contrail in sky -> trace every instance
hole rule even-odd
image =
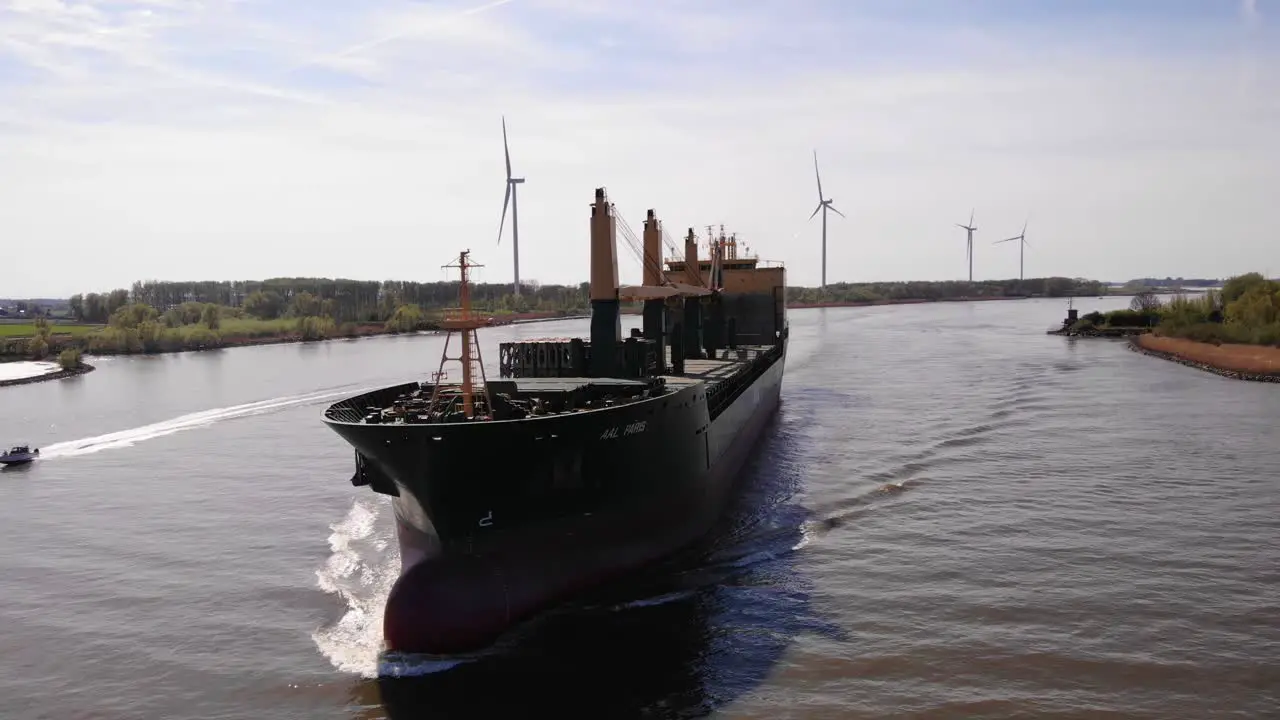
[[[1247,23],[1253,23],[1258,19],[1259,15],[1257,4],[1257,0],[1242,0],[1241,5],[1241,15]]]
[[[408,30],[350,46],[334,54],[337,57],[341,57],[384,44],[391,41],[414,34],[416,30]],[[462,17],[482,13],[507,4],[514,0],[493,0],[492,2],[439,18],[439,20],[445,20],[457,17]]]
[[[332,58],[345,57],[405,37],[413,35],[419,30],[415,29],[407,29],[396,33],[349,46],[327,57]],[[479,14],[508,4],[514,0],[493,0],[485,4],[433,19],[433,22]],[[316,61],[310,60],[288,69],[287,74]]]
[[[1239,51],[1239,76],[1238,83],[1240,96],[1248,101],[1254,94],[1257,72],[1257,55],[1255,35],[1262,21],[1261,12],[1258,7],[1258,0],[1241,0],[1239,11],[1240,18],[1243,24],[1243,36],[1240,42]]]

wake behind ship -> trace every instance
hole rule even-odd
[[[408,382],[337,402],[324,412],[324,422],[355,448],[356,468],[352,483],[392,497],[402,569],[386,603],[383,628],[387,650],[451,655],[486,647],[514,625],[563,600],[668,555],[705,535],[720,514],[737,474],[779,400],[788,339],[784,267],[763,267],[755,257],[740,257],[736,237],[708,237],[708,257],[702,259],[692,228],[685,240],[685,259],[661,261],[662,226],[651,209],[643,231],[643,285],[618,286],[615,212],[603,189],[597,189],[591,212],[591,338],[503,343],[500,347],[500,379],[486,380],[475,331],[487,324],[470,311],[468,252],[460,254],[460,306],[443,320],[449,336],[433,382]],[[621,337],[620,301],[644,300],[643,329]],[[445,360],[461,363],[461,382],[444,382]],[[448,356],[455,334],[461,340],[457,357]]]

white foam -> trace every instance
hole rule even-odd
[[[388,503],[367,499],[356,500],[344,519],[332,525],[329,543],[332,554],[316,573],[318,585],[324,592],[338,596],[347,607],[343,615],[335,624],[319,628],[311,634],[317,647],[336,669],[369,678],[379,675],[379,655],[382,650],[382,617],[388,595],[398,575],[400,561],[395,543],[390,542],[391,528],[379,528],[379,519],[389,511]]]
[[[21,361],[19,362],[8,362],[0,363],[0,381],[5,381],[31,378],[59,371],[59,365],[53,362],[35,361]]]
[[[800,540],[791,547],[791,551],[798,551],[803,549],[810,545],[816,538],[816,533],[812,522],[805,522],[800,525]]]
[[[140,427],[77,440],[56,443],[40,449],[42,459],[87,455],[105,450],[128,447],[140,442],[228,420],[267,413],[301,405],[319,402],[349,394],[357,394],[359,390],[345,389],[321,391],[301,395],[281,397],[239,405],[196,412]]]

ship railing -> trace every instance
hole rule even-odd
[[[503,378],[560,377],[579,377],[587,375],[591,364],[593,348],[590,342],[577,338],[499,343],[499,375]],[[614,355],[616,366],[608,376],[638,379],[657,375],[660,367],[658,360],[659,345],[653,341],[637,337],[630,337],[616,344]]]
[[[714,385],[707,394],[707,401],[710,418],[714,420],[721,413],[767,370],[773,364],[779,352],[777,348],[749,348],[750,356],[750,364],[746,371],[736,375],[724,382]],[[744,349],[738,349],[739,354]]]
[[[467,323],[468,322],[479,322],[483,324],[487,324],[493,319],[486,313],[472,309],[469,315],[461,307],[449,307],[440,309],[439,320],[443,325]]]

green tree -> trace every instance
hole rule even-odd
[[[297,329],[302,340],[319,340],[331,337],[335,329],[335,323],[330,317],[305,316],[298,318]]]
[[[393,333],[412,332],[423,329],[425,325],[425,315],[417,305],[405,304],[397,307],[391,318],[386,321],[385,326],[386,330]]]
[[[81,351],[77,348],[68,348],[61,351],[58,357],[58,363],[61,369],[66,370],[72,370],[80,367],[82,360]]]
[[[124,289],[115,289],[110,292],[106,299],[106,311],[107,315],[111,315],[121,308],[129,304],[130,300],[129,291]]]
[[[109,324],[114,327],[122,329],[136,328],[143,322],[156,320],[158,316],[157,311],[149,305],[137,303],[122,306],[113,311],[109,319]]]
[[[27,345],[27,352],[33,360],[42,360],[49,354],[49,346],[47,341],[44,336],[36,335],[29,339]]]
[[[110,314],[107,310],[106,301],[105,297],[97,293],[90,293],[84,296],[84,320],[94,323],[106,323]]]
[[[1230,304],[1244,295],[1250,290],[1256,287],[1265,287],[1271,284],[1261,273],[1252,272],[1230,278],[1224,283],[1222,291],[1223,303]]]
[[[278,318],[284,307],[284,303],[280,294],[274,291],[265,291],[259,290],[251,293],[245,298],[244,309],[246,313],[259,319],[269,320]]]
[[[212,330],[217,330],[221,327],[219,308],[216,304],[206,304],[203,309],[200,322],[206,327]]]
[[[1253,285],[1226,308],[1226,321],[1253,328],[1270,325],[1280,320],[1280,292],[1276,292],[1270,287],[1273,283],[1266,282]]]
[[[303,291],[293,296],[289,305],[289,314],[294,317],[311,317],[320,315],[321,305],[320,301],[316,296],[309,292]]]

